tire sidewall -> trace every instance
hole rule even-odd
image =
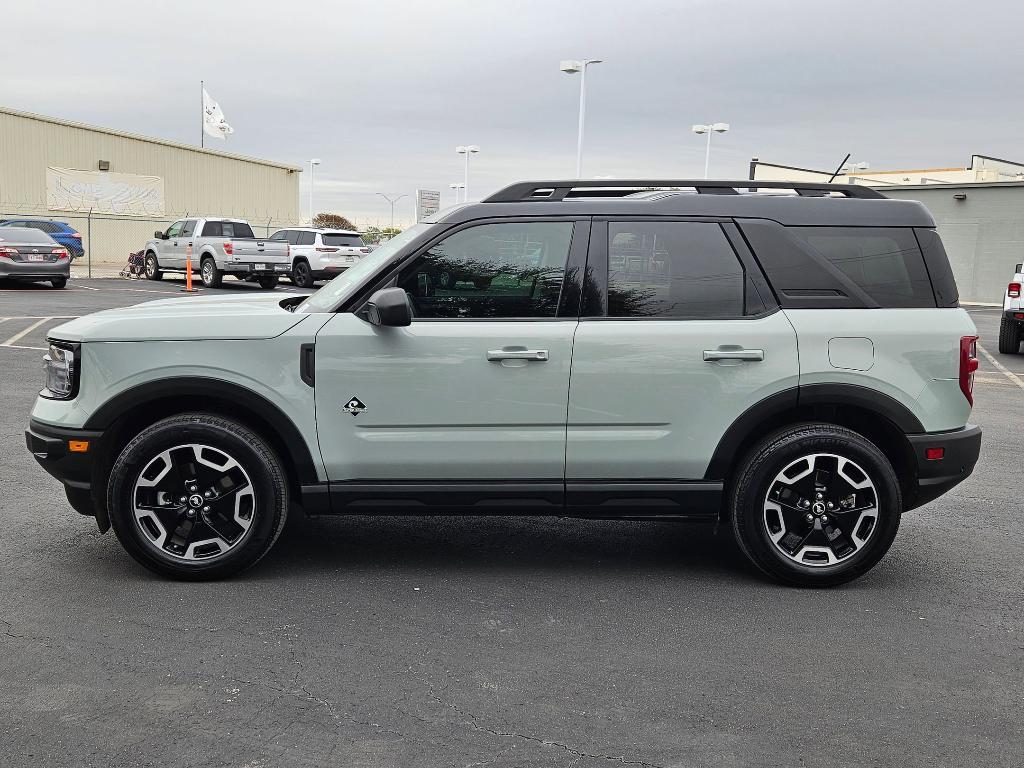
[[[200,275],[202,283],[207,287],[215,287],[217,280],[217,269],[216,265],[211,257],[206,257],[201,261],[200,268]]]
[[[759,568],[779,580],[804,586],[829,586],[856,579],[875,565],[887,551],[894,540],[900,524],[902,501],[898,480],[890,463],[882,452],[865,438],[846,429],[809,425],[803,428],[787,430],[768,439],[752,452],[733,490],[731,507],[735,532],[743,549]],[[866,545],[849,558],[830,566],[805,566],[784,556],[770,540],[764,521],[764,502],[771,484],[779,473],[792,462],[814,453],[829,453],[852,459],[868,474],[876,489],[879,507],[877,526]]]
[[[293,268],[292,281],[297,287],[308,288],[312,287],[314,283],[311,270],[307,262],[301,260],[296,262]]]
[[[145,273],[147,278],[153,280],[158,279],[159,273],[159,266],[156,257],[151,253],[146,256],[145,263]]]
[[[227,576],[254,564],[271,546],[279,533],[287,508],[287,491],[279,461],[259,437],[234,423],[218,417],[176,417],[159,422],[143,431],[124,448],[112,468],[108,488],[107,504],[112,526],[125,549],[141,564],[160,574],[185,579],[207,579]],[[248,475],[254,489],[255,501],[252,526],[242,541],[226,554],[209,561],[185,561],[157,551],[141,531],[134,517],[132,496],[137,478],[153,458],[166,449],[189,443],[201,443],[223,451],[237,461]]]

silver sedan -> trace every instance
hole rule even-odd
[[[11,279],[29,281],[49,281],[54,288],[64,288],[70,276],[70,258],[67,249],[44,232],[32,228],[0,228],[0,279]]]

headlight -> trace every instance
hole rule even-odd
[[[73,398],[77,393],[77,375],[78,345],[50,342],[47,353],[43,358],[43,364],[45,380],[45,388],[39,393],[43,398],[65,400]]]

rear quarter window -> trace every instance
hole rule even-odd
[[[912,228],[867,227],[795,227],[790,230],[836,267],[882,307],[897,308],[936,307],[936,301],[923,256]]]

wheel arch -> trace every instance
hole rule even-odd
[[[906,436],[926,432],[920,420],[904,405],[888,395],[866,387],[844,384],[815,384],[791,388],[767,397],[749,408],[735,420],[720,440],[706,470],[705,479],[730,482],[735,466],[755,443],[770,432],[800,422],[817,421],[847,427],[875,443],[887,456],[894,465],[905,501],[905,510],[915,507],[917,466],[912,447]]]
[[[129,389],[110,399],[93,413],[83,428],[103,431],[103,451],[93,469],[93,493],[98,509],[105,516],[105,478],[121,450],[139,431],[168,416],[189,411],[209,412],[237,419],[265,439],[282,461],[292,489],[298,499],[298,492],[302,485],[316,484],[320,482],[311,451],[293,421],[277,406],[260,394],[236,383],[196,377],[174,377],[148,382]]]

